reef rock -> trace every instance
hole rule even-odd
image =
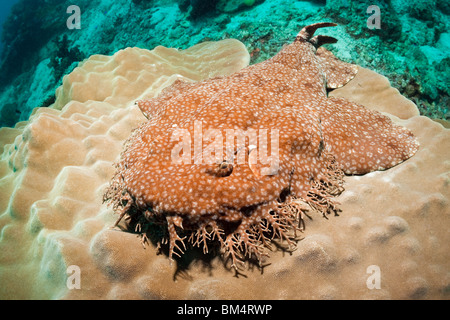
[[[270,253],[270,265],[264,267],[264,273],[252,269],[245,271],[246,277],[233,277],[234,271],[227,268],[212,254],[207,260],[194,257],[171,264],[165,255],[158,255],[158,249],[152,245],[143,248],[137,235],[111,228],[115,220],[112,210],[102,204],[102,196],[114,172],[113,163],[118,160],[123,143],[138,125],[147,120],[135,104],[134,100],[154,97],[178,78],[196,81],[220,75],[228,75],[248,65],[249,56],[242,44],[231,39],[215,43],[204,43],[181,52],[161,47],[154,50],[126,49],[110,57],[93,56],[66,77],[53,107],[36,109],[29,121],[17,124],[15,128],[1,128],[0,139],[3,151],[0,163],[0,270],[0,298],[107,299],[162,299],[177,298],[210,299],[388,299],[448,299],[450,292],[450,266],[448,225],[450,213],[450,131],[432,120],[417,115],[417,109],[388,85],[384,77],[363,69],[345,87],[335,90],[332,94],[363,104],[372,109],[381,111],[395,122],[411,130],[420,142],[420,150],[405,163],[390,169],[346,178],[345,190],[337,199],[342,210],[339,216],[326,219],[316,215],[309,221],[296,250],[290,253],[275,250]],[[79,266],[80,289],[67,286],[72,275],[69,266]],[[375,271],[381,274],[379,286],[370,285]],[[353,83],[359,83],[352,90],[346,89]]]

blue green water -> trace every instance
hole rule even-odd
[[[5,0],[0,3],[0,35],[3,31],[3,25],[10,14],[11,13],[11,9],[14,4],[18,2],[18,0],[14,0],[6,1]],[[0,41],[0,55],[3,49],[3,43],[4,42]]]
[[[338,43],[329,47],[341,59],[358,64],[376,71],[388,77],[394,87],[417,104],[422,114],[432,118],[450,119],[449,105],[450,43],[449,22],[450,4],[448,0],[417,0],[404,2],[400,0],[368,1],[330,0],[326,1],[264,0],[82,0],[75,1],[55,0],[29,0],[9,1],[3,0],[1,6],[0,22],[3,21],[0,69],[0,126],[13,126],[19,121],[27,120],[33,108],[47,106],[53,102],[55,90],[61,83],[63,76],[75,68],[79,62],[93,54],[112,54],[122,48],[133,46],[151,49],[158,45],[184,49],[203,41],[236,38],[246,45],[252,57],[251,63],[259,62],[275,54],[284,43],[292,41],[297,33],[304,25],[322,21],[334,21],[340,26],[323,32],[340,39]],[[73,28],[75,11],[66,11],[73,3],[79,7],[79,28]],[[12,11],[8,9],[15,1]]]

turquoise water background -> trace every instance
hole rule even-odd
[[[9,0],[3,0],[0,4],[0,35],[3,31],[3,25],[7,19],[11,12],[11,10],[12,6],[18,2],[20,0],[13,0],[7,1]],[[0,53],[2,52],[3,48],[3,43],[4,42],[0,41]]]
[[[262,61],[275,54],[286,42],[291,42],[304,25],[324,21],[333,21],[340,25],[335,28],[322,29],[321,33],[336,37],[340,42],[328,46],[339,58],[374,70],[388,77],[394,87],[417,104],[421,113],[429,117],[450,120],[449,104],[450,65],[449,0],[417,0],[404,2],[400,0],[368,1],[331,0],[327,1],[263,0],[84,0],[20,0],[2,2],[0,20],[3,24],[0,70],[0,126],[13,126],[19,121],[27,120],[33,108],[51,105],[54,100],[55,89],[62,83],[62,77],[74,69],[80,61],[94,54],[110,55],[121,49],[134,46],[151,49],[158,45],[183,49],[204,41],[236,38],[244,43],[251,55],[251,64]],[[73,12],[66,12],[70,4],[80,7],[80,29],[72,29],[67,26]],[[379,16],[373,11],[367,10],[371,5],[379,9]],[[379,22],[379,28],[372,28],[375,22]],[[7,10],[15,2],[12,11]]]

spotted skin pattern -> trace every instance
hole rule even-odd
[[[386,116],[344,99],[327,97],[327,90],[343,86],[357,74],[357,66],[340,61],[320,44],[338,41],[328,36],[313,36],[317,28],[336,26],[332,23],[318,23],[303,28],[294,41],[270,59],[248,67],[227,77],[218,77],[195,83],[177,81],[155,98],[136,102],[148,121],[132,132],[116,165],[117,170],[104,197],[119,215],[118,223],[124,216],[135,222],[139,231],[147,224],[160,225],[165,231],[159,243],[169,245],[169,257],[179,256],[186,250],[186,243],[203,248],[205,254],[213,241],[219,243],[225,258],[236,269],[242,267],[246,258],[262,261],[272,241],[281,241],[293,247],[296,232],[304,227],[303,219],[308,211],[319,211],[325,216],[338,210],[332,198],[342,192],[344,174],[361,174],[390,168],[411,157],[419,148],[418,142],[409,130],[395,124]],[[243,144],[233,137],[226,139],[231,134],[248,136]],[[249,132],[257,133],[257,141],[253,145]],[[143,241],[149,239],[143,231]]]

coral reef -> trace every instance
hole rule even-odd
[[[366,23],[369,16],[366,12],[369,1],[290,1],[286,0],[266,1],[256,1],[250,7],[243,1],[217,1],[215,8],[198,9],[198,16],[194,19],[189,15],[192,10],[191,1],[167,0],[138,1],[118,0],[111,4],[111,0],[100,0],[96,2],[80,0],[82,28],[78,30],[68,30],[63,22],[70,16],[64,12],[71,3],[67,1],[47,1],[43,4],[33,3],[28,5],[26,0],[20,0],[5,25],[3,33],[4,49],[0,66],[2,79],[0,87],[0,106],[9,105],[10,112],[4,111],[0,117],[0,125],[13,126],[15,122],[27,120],[34,107],[45,106],[61,82],[59,75],[53,75],[47,59],[53,57],[58,50],[55,45],[64,34],[68,37],[67,49],[78,48],[82,55],[74,59],[87,57],[94,54],[111,54],[123,48],[135,46],[151,49],[158,45],[184,49],[206,40],[218,40],[226,38],[237,38],[246,45],[254,63],[262,61],[275,54],[280,46],[290,40],[303,25],[322,20],[338,22],[342,26],[329,34],[343,40],[338,44],[330,48],[340,59],[366,67],[386,76],[400,92],[416,102],[421,113],[432,118],[449,119],[448,88],[444,80],[448,78],[449,38],[446,26],[450,25],[447,2],[432,0],[406,4],[399,0],[379,2],[381,13],[381,29],[368,29]],[[70,65],[63,73],[68,74],[79,61],[71,60]],[[198,6],[207,2],[197,0]],[[38,79],[40,83],[32,83]]]
[[[13,6],[11,14],[3,26],[2,41],[5,45],[2,55],[0,79],[0,83],[4,85],[8,81],[31,68],[39,62],[36,58],[36,53],[50,40],[57,34],[61,33],[66,25],[58,23],[58,21],[52,13],[60,11],[65,12],[65,3],[57,0],[50,0],[42,3],[21,1]]]
[[[379,299],[450,299],[449,221],[450,211],[450,124],[449,120],[450,6],[446,0],[379,1],[381,29],[369,29],[367,25],[369,1],[325,0],[302,1],[282,0],[226,0],[207,1],[181,0],[77,0],[81,10],[81,29],[66,29],[67,8],[73,2],[55,0],[37,1],[19,0],[3,27],[0,61],[0,299],[11,299]],[[295,244],[287,248],[270,226],[264,236],[270,238],[272,245],[264,251],[246,251],[262,261],[260,269],[250,267],[242,277],[226,264],[219,252],[221,242],[209,242],[207,254],[204,245],[207,234],[193,234],[191,247],[173,263],[169,263],[170,245],[158,242],[167,237],[167,222],[157,226],[124,219],[113,229],[117,216],[102,201],[126,141],[134,129],[148,122],[135,100],[148,101],[167,91],[176,80],[192,83],[215,77],[226,77],[250,64],[255,66],[275,55],[283,45],[293,39],[301,27],[319,21],[333,21],[340,25],[335,28],[323,29],[323,34],[340,40],[325,47],[341,60],[359,65],[357,75],[344,86],[328,92],[331,101],[352,101],[391,119],[395,127],[405,127],[417,138],[421,147],[411,159],[389,170],[345,177],[345,192],[329,195],[327,204],[339,202],[340,216],[327,215],[326,221],[307,205],[286,206],[280,210],[298,210],[291,217],[301,222]],[[73,289],[66,284],[72,266],[81,269],[81,288]],[[367,281],[374,266],[381,274],[381,288],[371,289]],[[221,162],[215,173],[225,176],[238,168]],[[147,247],[142,248],[142,232],[150,230]],[[180,237],[189,235],[176,226],[179,220],[171,222]],[[280,201],[286,205],[290,195],[281,192]]]
[[[0,266],[1,298],[58,298],[66,294],[65,271],[70,264],[78,265],[86,273],[89,268],[101,278],[101,273],[96,273],[93,259],[75,261],[89,251],[91,239],[103,228],[109,229],[114,223],[112,212],[101,205],[103,193],[113,172],[112,164],[119,154],[123,143],[133,129],[145,119],[134,104],[135,99],[153,97],[177,79],[187,79],[197,81],[220,75],[228,75],[246,66],[249,60],[244,45],[235,40],[225,40],[218,43],[204,43],[181,52],[174,49],[159,47],[151,51],[135,48],[124,49],[110,57],[97,55],[91,57],[64,79],[64,84],[56,91],[56,102],[50,107],[36,109],[29,121],[20,123],[14,128],[1,128],[0,135],[3,153],[0,163],[0,213],[0,252]],[[73,261],[66,260],[66,254],[74,254]],[[92,241],[94,257],[97,252]],[[91,285],[102,285],[94,280]]]
[[[47,1],[42,4],[20,0],[5,25],[3,35],[4,49],[1,64],[0,106],[9,105],[10,112],[4,111],[0,119],[0,125],[13,126],[15,122],[27,120],[34,107],[45,106],[62,80],[53,74],[47,59],[53,57],[58,49],[55,45],[64,34],[68,40],[68,50],[78,47],[84,58],[94,54],[112,54],[122,48],[135,46],[151,49],[158,45],[184,49],[206,40],[218,40],[226,38],[237,38],[246,45],[252,57],[252,64],[265,60],[276,53],[279,47],[293,37],[303,25],[323,20],[331,20],[343,24],[337,30],[328,32],[343,41],[329,49],[341,59],[372,69],[388,77],[399,91],[416,102],[421,113],[432,118],[449,119],[448,107],[449,91],[444,80],[448,78],[449,34],[446,28],[449,24],[448,3],[440,0],[417,1],[413,3],[396,0],[379,2],[381,13],[381,29],[368,30],[366,22],[369,16],[366,12],[368,1],[293,1],[287,0],[257,1],[250,7],[242,1],[217,1],[215,9],[207,9],[195,19],[190,18],[191,1],[167,0],[137,1],[119,0],[78,1],[81,11],[82,28],[78,30],[68,30],[63,22],[69,17],[65,12],[71,1]],[[68,74],[79,61],[74,60],[63,73]],[[32,82],[39,78],[39,83]]]
[[[440,71],[446,68],[448,56],[446,47],[449,42],[445,40],[447,33],[445,25],[449,23],[449,16],[432,1],[418,1],[405,4],[399,1],[382,1],[377,3],[381,12],[381,29],[370,29],[365,26],[368,15],[361,15],[372,3],[368,1],[328,1],[324,9],[326,16],[343,24],[347,32],[353,39],[357,39],[351,59],[355,63],[371,68],[388,77],[396,88],[403,94],[416,102],[421,113],[432,118],[448,119],[449,115],[448,103],[449,91],[442,84],[448,76]]]
[[[62,76],[70,72],[77,66],[73,63],[84,60],[84,56],[77,46],[72,47],[69,45],[67,35],[64,35],[54,43],[57,49],[54,53],[50,58],[49,67],[52,68],[54,77],[56,79],[61,79],[62,81]]]
[[[212,252],[207,255],[194,250],[173,264],[152,245],[143,248],[136,234],[110,229],[116,220],[111,209],[102,204],[102,196],[114,171],[112,164],[118,160],[123,144],[134,128],[147,120],[133,101],[154,97],[178,79],[197,81],[221,75],[226,76],[247,66],[250,57],[243,44],[232,40],[206,43],[181,51],[159,47],[151,51],[134,48],[119,51],[111,56],[93,55],[66,77],[56,93],[56,102],[49,107],[36,109],[28,122],[19,122],[14,128],[0,128],[0,144],[3,151],[0,161],[0,298],[5,299],[21,298],[58,299],[388,299],[448,299],[450,290],[448,221],[450,196],[449,171],[450,130],[419,114],[416,106],[393,89],[386,78],[361,67],[355,78],[343,87],[330,92],[330,96],[348,99],[384,113],[396,123],[410,129],[420,142],[420,150],[405,163],[388,170],[346,178],[345,190],[336,200],[340,202],[341,215],[327,220],[313,214],[296,249],[289,253],[273,248],[270,260],[263,273],[249,269],[245,276],[236,278]],[[377,265],[381,273],[380,289],[368,289],[368,266]],[[80,290],[67,287],[69,266],[78,266],[81,271]]]

